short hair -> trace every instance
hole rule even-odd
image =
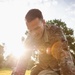
[[[36,18],[43,19],[43,17],[42,12],[38,9],[32,9],[30,10],[29,10],[25,17],[26,21],[29,22],[30,22]]]

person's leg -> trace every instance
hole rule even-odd
[[[43,70],[40,66],[39,64],[35,66],[31,69],[31,71],[30,75],[37,75]]]
[[[38,75],[60,75],[55,72],[48,69],[46,70],[41,71]]]
[[[38,75],[39,72],[43,70],[48,68],[48,61],[47,63],[48,59],[47,57],[49,57],[45,54],[41,53],[40,55],[39,53],[39,64],[35,66],[31,69],[31,74],[29,75]]]

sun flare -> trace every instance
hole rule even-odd
[[[21,44],[19,44],[18,47],[14,46],[15,47],[9,46],[9,48],[7,47],[5,47],[5,51],[4,56],[5,58],[11,54],[12,55],[17,59],[18,59],[22,56],[25,51],[25,47]]]
[[[23,51],[15,51],[11,54],[16,58],[19,59],[23,53]]]

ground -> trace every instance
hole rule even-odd
[[[11,75],[12,70],[10,69],[0,69],[0,75]],[[30,70],[27,70],[26,73],[26,75],[29,75],[30,74]]]

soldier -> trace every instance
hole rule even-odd
[[[24,75],[26,71],[27,65],[30,58],[33,50],[35,49],[40,51],[39,56],[39,63],[36,65],[31,69],[31,74],[29,75],[38,75],[41,71],[46,70],[48,69],[49,71],[50,73],[51,71],[50,75],[75,75],[75,69],[74,65],[73,60],[68,47],[68,43],[66,38],[62,30],[60,30],[62,29],[58,27],[53,25],[46,25],[46,23],[44,19],[43,18],[42,12],[38,9],[32,9],[28,11],[25,17],[26,24],[28,29],[28,35],[27,39],[26,39],[24,44],[25,46],[25,48],[27,48],[23,55],[19,61],[15,69],[12,73],[14,75]]]

